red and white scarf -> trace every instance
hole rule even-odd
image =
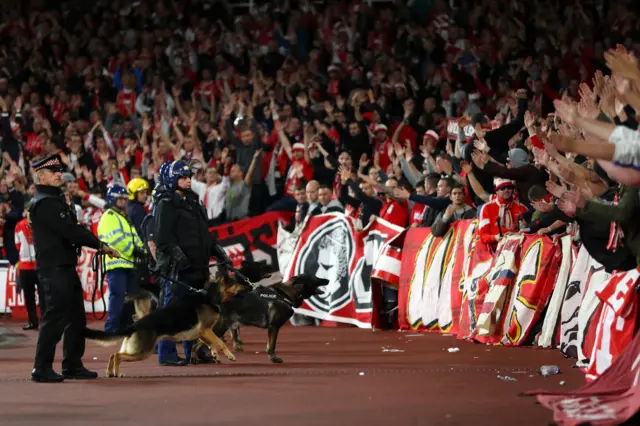
[[[499,207],[499,216],[498,214],[499,221],[498,225],[502,232],[510,232],[516,229],[515,223],[516,223],[512,215],[511,205],[513,200],[505,201],[501,197],[497,197],[497,203]]]
[[[610,227],[610,233],[606,247],[608,251],[616,252],[618,248],[622,247],[622,241],[624,237],[624,234],[621,227],[619,223],[615,221],[612,221]],[[615,206],[619,203],[619,192],[616,192],[612,205]]]

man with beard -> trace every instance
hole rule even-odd
[[[453,223],[454,222],[461,219],[473,219],[476,215],[476,210],[465,203],[465,195],[463,185],[455,184],[450,193],[451,204],[444,210],[439,213],[431,227],[432,236],[441,237],[445,235]]]

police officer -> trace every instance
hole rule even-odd
[[[157,263],[156,267],[161,273],[172,274],[181,282],[197,289],[202,289],[209,276],[209,260],[211,255],[223,262],[228,261],[226,254],[215,242],[208,230],[207,215],[197,196],[191,189],[191,170],[187,163],[176,160],[167,167],[160,167],[161,180],[167,191],[158,199],[158,203],[154,210],[156,255]],[[161,365],[184,365],[188,362],[178,358],[174,341],[161,341],[158,347],[159,361]],[[179,297],[187,291],[185,287],[165,282],[165,295],[164,302],[168,303],[173,297]],[[212,358],[207,350],[197,354],[200,362],[213,362]],[[187,360],[191,359],[191,347],[194,342],[182,342]]]
[[[155,227],[154,212],[160,199],[165,196],[166,188],[160,183],[158,183],[153,190],[151,194],[152,200],[150,207],[150,211],[144,218],[141,225],[141,236],[145,245],[145,247],[149,255],[149,264],[155,267],[156,259],[156,250],[154,232],[155,234]],[[163,164],[163,167],[172,163],[168,162]],[[161,166],[160,173],[163,170]]]
[[[131,322],[133,313],[132,307],[128,305],[125,309],[125,298],[126,294],[138,292],[139,286],[139,277],[136,271],[136,260],[146,256],[142,242],[133,226],[127,218],[127,209],[129,194],[125,188],[116,184],[108,189],[105,200],[107,204],[107,209],[101,218],[98,227],[98,236],[105,243],[117,250],[120,254],[121,258],[106,257],[105,262],[106,275],[109,290],[108,317],[104,327],[106,332],[116,332]]]
[[[47,308],[42,318],[31,379],[37,382],[61,382],[65,379],[97,379],[97,373],[87,370],[82,363],[85,347],[85,340],[81,333],[86,325],[86,318],[82,285],[76,270],[79,249],[83,246],[89,247],[117,258],[118,252],[104,244],[89,231],[79,224],[75,213],[67,203],[61,190],[64,166],[59,155],[55,154],[33,163],[32,167],[37,174],[39,183],[36,187],[36,194],[29,204],[29,217],[32,228],[36,259],[36,269],[45,294]],[[62,369],[62,375],[57,374],[52,368],[56,346],[64,334]]]
[[[148,182],[142,178],[133,178],[127,185],[127,190],[129,194],[129,203],[127,207],[127,216],[132,225],[134,226],[139,236],[142,236],[142,222],[147,213],[145,206],[149,193],[150,187]]]

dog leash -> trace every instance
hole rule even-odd
[[[179,285],[185,287],[187,290],[195,292],[203,292],[205,290],[197,289],[187,284],[169,277],[157,271],[150,269],[149,268],[149,272],[154,275],[171,283]],[[233,272],[242,280],[249,284],[253,289],[257,286],[249,280],[246,276],[232,266],[231,261],[226,261],[224,262],[216,263],[216,266],[224,266]],[[139,262],[137,262],[122,258],[119,259],[137,266]]]
[[[98,320],[104,319],[107,313],[107,309],[106,302],[104,298],[104,279],[106,275],[105,255],[97,252],[92,259],[92,270],[96,275],[96,276],[93,288],[91,301],[93,314],[94,318]],[[100,296],[103,306],[103,311],[102,316],[98,317],[95,306],[98,287],[100,288]]]

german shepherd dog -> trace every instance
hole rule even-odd
[[[135,312],[132,320],[137,321],[148,315],[153,309],[159,306],[158,296],[152,291],[142,287],[137,293],[125,295],[125,303],[133,303]]]
[[[286,282],[266,287],[258,287],[250,291],[238,291],[236,283],[233,289],[222,290],[222,294],[236,294],[227,298],[221,305],[221,313],[214,327],[214,331],[217,336],[222,337],[230,327],[235,351],[242,351],[237,330],[239,325],[248,325],[268,329],[268,339],[266,351],[271,362],[280,364],[283,360],[276,356],[276,346],[279,329],[289,320],[294,313],[293,308],[299,308],[304,300],[312,296],[320,293],[319,288],[328,284],[328,280],[319,278],[312,275],[304,274],[292,278]],[[229,285],[229,281],[221,280],[218,285]]]
[[[212,328],[220,319],[220,306],[245,289],[245,285],[234,283],[227,278],[223,276],[212,282],[208,282],[203,291],[191,292],[170,302],[161,308],[140,317],[143,311],[136,311],[139,319],[130,326],[119,332],[111,333],[85,328],[83,333],[86,338],[107,346],[112,345],[124,338],[120,350],[110,356],[106,373],[106,377],[120,377],[119,368],[121,361],[131,362],[144,360],[152,354],[155,344],[160,340],[192,340],[199,339],[207,345],[215,357],[219,348],[229,360],[235,361],[235,357],[223,342],[213,333]],[[197,352],[193,350],[192,355]]]

